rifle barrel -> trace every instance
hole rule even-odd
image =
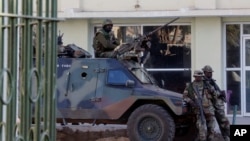
[[[164,25],[157,28],[149,33],[148,35],[150,35],[164,27],[174,22],[180,18],[178,17],[165,24]]]
[[[200,115],[202,124],[206,123],[205,122],[205,118],[203,109],[202,104],[202,99],[200,94],[198,90],[198,87],[196,86],[195,85],[194,90],[197,95],[198,99],[195,99],[195,100],[199,107]]]

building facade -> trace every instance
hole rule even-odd
[[[159,0],[155,1],[145,0],[100,0],[96,1],[82,0],[76,0],[72,1],[64,0],[58,1],[58,17],[64,19],[58,25],[58,30],[65,35],[63,39],[64,44],[69,44],[73,43],[87,50],[93,54],[92,41],[95,32],[101,25],[102,21],[106,18],[112,19],[114,26],[114,31],[116,35],[123,43],[131,41],[137,34],[146,34],[164,24],[177,17],[181,18],[168,26],[163,28],[152,35],[151,57],[144,66],[154,76],[161,87],[182,93],[186,83],[192,81],[192,72],[197,69],[201,69],[204,65],[211,65],[214,71],[213,75],[221,89],[227,91],[227,97],[226,112],[229,117],[233,115],[233,109],[237,104],[237,116],[245,117],[250,116],[250,59],[249,55],[250,41],[250,0],[211,0],[207,1],[201,0],[177,0],[173,1]]]

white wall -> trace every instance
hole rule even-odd
[[[88,20],[81,19],[77,20],[75,20],[71,19],[73,20],[69,20],[63,21],[58,23],[58,32],[64,33],[63,40],[64,45],[71,44],[73,43],[77,45],[82,48],[87,49],[89,49],[89,45],[88,47],[89,41],[88,37],[89,39],[88,33],[89,31]]]
[[[58,0],[58,11],[64,11],[71,8],[80,8],[80,2],[83,0]]]
[[[58,32],[64,33],[63,40],[64,45],[73,43],[87,50],[91,53],[93,52],[92,44],[92,40],[94,35],[93,27],[96,25],[101,25],[103,19],[67,19],[64,21],[62,21],[58,23]],[[149,24],[162,25],[168,22],[174,18],[142,18],[118,19],[114,19],[112,18],[113,23],[118,25],[131,24],[133,25],[138,24]],[[180,19],[175,22],[175,23],[186,24],[190,24],[192,18],[180,18]]]
[[[164,0],[159,0],[155,1],[149,0],[91,0],[93,1],[87,0],[82,0],[82,6],[81,6],[84,11],[127,11],[146,10],[174,10],[179,9],[183,7],[187,8],[188,7],[194,7],[194,1],[196,0],[172,0],[168,1]],[[136,6],[137,5],[140,7],[136,8]]]
[[[222,81],[223,77],[222,72],[223,67],[222,44],[222,29],[221,18],[219,17],[215,17],[207,18],[209,17],[201,18],[195,18],[194,22],[194,26],[191,27],[194,28],[192,35],[193,34],[194,39],[192,43],[193,44],[192,55],[192,68],[195,69],[200,69],[206,65],[210,65],[214,70],[215,71],[213,74],[219,85],[222,86]]]
[[[101,11],[151,11],[149,10],[156,11],[168,11],[186,9],[204,10],[207,9],[235,9],[250,8],[250,1],[248,0],[159,0],[155,1],[151,0],[59,0],[58,3],[58,11],[66,11],[73,8],[74,9],[79,9],[79,11],[96,11],[94,12]],[[140,7],[136,8],[136,6],[137,5]]]
[[[249,10],[250,6],[250,1],[248,0],[217,0],[217,8],[222,9],[241,9],[248,8]]]

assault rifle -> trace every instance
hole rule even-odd
[[[198,98],[196,98],[194,99],[196,104],[199,106],[200,115],[202,124],[205,124],[205,119],[202,103],[202,99],[197,86],[193,86],[194,91],[196,94]]]
[[[220,89],[216,83],[215,83],[213,79],[212,78],[210,82],[212,86],[213,85],[215,88],[217,90],[221,93],[220,94],[218,97],[219,98],[225,102],[226,104],[226,95],[224,90],[220,90]]]
[[[224,102],[226,103],[226,96],[225,91],[220,89],[218,85],[217,85],[213,79],[209,79],[209,80],[206,78],[204,78],[204,80],[206,84],[206,85],[210,86],[208,85],[212,85],[215,89],[216,90],[220,92],[220,95],[217,97],[219,98]]]
[[[138,52],[147,50],[148,49],[149,49],[151,44],[150,41],[149,37],[156,32],[164,27],[165,27],[179,19],[179,17],[176,18],[165,24],[148,33],[133,40],[133,42],[125,43],[116,48],[115,51],[116,56],[118,56],[118,58],[122,58],[119,56],[126,56],[126,57],[132,54],[132,56],[134,56],[138,55]],[[123,54],[125,54],[129,52],[131,52],[131,51],[133,52],[126,55]]]

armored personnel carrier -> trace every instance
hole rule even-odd
[[[191,123],[188,119],[185,113],[183,113],[182,94],[166,90],[158,87],[153,78],[149,75],[145,69],[141,67],[139,63],[129,60],[122,60],[111,58],[58,58],[58,63],[57,67],[58,71],[57,75],[57,118],[58,122],[68,122],[75,123],[79,122],[97,124],[127,124],[128,134],[131,141],[170,141],[184,136],[189,129]]]
[[[63,52],[58,54],[57,75],[57,121],[64,123],[74,123],[111,124],[122,124],[127,125],[127,132],[128,136],[131,141],[171,141],[194,140],[195,132],[193,116],[185,112],[187,107],[182,104],[182,94],[160,88],[155,82],[156,82],[145,69],[140,64],[146,60],[141,61],[140,51],[147,49],[144,45],[149,41],[143,36],[130,43],[122,45],[118,50],[118,56],[115,58],[93,58],[86,50],[81,51],[80,48],[74,47],[63,48]],[[150,35],[161,28],[177,20],[177,18],[148,34]],[[73,56],[80,56],[83,58],[77,58]]]

